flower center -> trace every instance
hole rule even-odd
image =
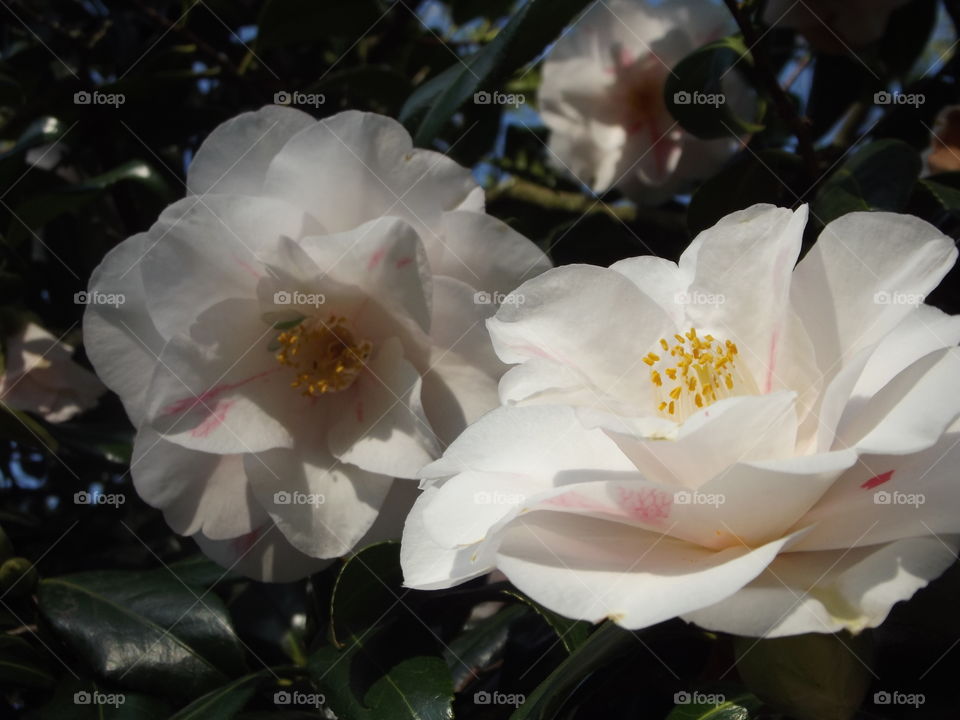
[[[302,395],[312,397],[348,389],[362,370],[372,351],[372,345],[368,340],[357,341],[347,326],[345,318],[331,315],[326,322],[318,319],[306,320],[291,329],[282,331],[277,338],[279,349],[275,355],[278,362],[295,370],[297,374],[290,387],[302,388]]]
[[[670,342],[663,337],[658,341],[664,356],[652,351],[642,359],[650,368],[650,379],[657,391],[657,412],[662,416],[681,422],[698,410],[727,397],[758,392],[751,376],[738,368],[737,362],[738,350],[736,344],[728,340],[721,341],[708,334],[701,338],[693,327],[684,335],[676,334]]]

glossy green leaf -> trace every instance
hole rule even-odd
[[[921,159],[912,147],[902,141],[886,139],[870,143],[860,149],[837,169],[834,173],[820,188],[811,208],[811,214],[817,220],[825,224],[847,213],[860,210],[883,210],[897,212],[905,208],[910,198],[921,169]]]
[[[780,206],[792,206],[802,192],[803,167],[800,158],[792,153],[776,150],[765,150],[755,154],[746,150],[716,175],[702,184],[692,196],[687,213],[687,225],[692,236],[712,226],[726,215],[757,203],[768,203]]]
[[[49,659],[43,653],[21,637],[10,635],[0,635],[0,685],[12,685],[22,687],[43,688],[52,686],[55,679],[54,670]]]
[[[370,628],[384,621],[389,611],[398,604],[397,599],[406,592],[402,589],[402,571],[400,566],[398,542],[384,542],[366,548],[347,559],[340,572],[334,587],[331,599],[331,632],[334,642],[340,645],[346,644],[352,636],[358,636]]]
[[[26,413],[21,411],[15,410],[5,405],[0,405],[0,438],[12,440],[30,447],[35,447],[39,449],[45,449],[52,453],[57,452],[59,445],[43,424]]]
[[[227,683],[231,677],[243,673],[243,650],[231,626],[229,615],[219,598],[210,592],[198,601],[201,592],[190,589],[164,569],[145,572],[107,571],[82,573],[42,580],[38,590],[40,612],[60,638],[98,674],[125,687],[176,697],[191,698]]]
[[[15,210],[16,216],[9,226],[8,232],[11,244],[16,245],[29,235],[30,229],[36,229],[67,213],[76,212],[82,209],[98,197],[103,191],[120,182],[135,182],[141,184],[162,199],[171,199],[169,187],[151,165],[141,160],[132,160],[112,170],[74,185],[67,185],[52,191],[31,195],[21,202]]]
[[[754,62],[741,37],[730,36],[709,44],[693,52],[678,63],[667,77],[664,87],[664,98],[670,112],[683,128],[700,138],[729,138],[733,135],[740,135],[758,132],[765,127],[755,120],[741,117],[726,99],[723,80],[736,72],[735,65],[742,63],[749,68]],[[757,115],[762,117],[763,107],[761,102]]]
[[[88,679],[77,679],[67,674],[56,687],[50,700],[36,711],[28,715],[29,720],[169,720],[171,708],[165,699],[108,687]]]
[[[685,704],[679,704],[671,711],[665,720],[751,720],[757,717],[763,703],[752,693],[740,691],[734,694],[708,689],[694,692],[681,691],[675,694],[675,700],[680,699],[686,700]]]
[[[581,646],[588,638],[593,628],[589,622],[573,620],[564,617],[548,609],[521,593],[508,591],[505,593],[516,598],[536,611],[556,633],[559,640],[570,654]]]
[[[315,683],[326,696],[328,705],[338,716],[359,720],[445,720],[452,717],[453,686],[450,671],[438,651],[438,640],[401,601],[409,591],[402,589],[402,573],[399,562],[399,542],[386,542],[369,546],[346,560],[336,580],[331,597],[331,633],[334,643],[321,648],[310,656],[307,665]]]
[[[216,689],[198,698],[172,716],[169,720],[228,720],[233,717],[245,707],[256,691],[258,685],[270,674],[265,670],[238,679],[233,682]]]
[[[453,685],[459,691],[464,687],[501,652],[506,643],[511,625],[529,612],[528,607],[522,604],[515,604],[504,607],[491,616],[481,619],[451,640],[444,651],[444,657],[453,675]]]
[[[849,720],[854,717],[866,694],[871,678],[870,665],[872,650],[869,635],[856,636],[815,633],[774,639],[735,638],[734,646],[737,656],[737,669],[745,684],[765,702],[797,720]]]
[[[550,674],[511,716],[511,720],[548,720],[555,717],[570,695],[584,679],[592,673],[615,661],[634,647],[637,642],[632,633],[608,621],[596,629],[586,641]]]
[[[506,78],[511,73],[532,60],[561,33],[565,26],[594,0],[528,0],[510,19],[493,40],[476,53],[447,69],[441,76],[444,80],[431,82],[429,91],[414,93],[401,111],[400,119],[410,126],[415,123],[414,143],[422,148],[429,145],[460,106],[472,98],[476,92]],[[422,116],[418,124],[413,122]]]

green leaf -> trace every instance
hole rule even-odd
[[[331,633],[334,643],[321,648],[309,657],[308,668],[316,685],[321,688],[331,709],[340,717],[348,717],[352,720],[445,720],[452,717],[453,688],[450,671],[436,649],[437,640],[416,616],[400,602],[409,591],[402,589],[402,573],[399,563],[399,543],[387,542],[367,547],[347,560],[338,575],[331,598]]]
[[[169,720],[228,720],[233,717],[244,708],[256,691],[258,685],[268,673],[267,669],[259,672],[245,676],[212,691],[198,698],[172,716]]]
[[[29,235],[29,229],[37,229],[66,213],[76,212],[82,209],[112,186],[121,182],[136,182],[141,184],[160,198],[167,200],[171,199],[169,187],[159,174],[147,163],[141,160],[132,160],[112,170],[78,184],[62,186],[52,191],[30,195],[16,207],[16,219],[11,221],[8,231],[10,243],[16,245]]]
[[[693,52],[678,63],[667,77],[664,87],[664,99],[671,113],[684,129],[701,138],[730,138],[732,134],[740,135],[760,132],[765,126],[757,122],[740,117],[726,100],[723,83],[724,76],[737,71],[732,69],[736,64],[753,67],[753,59],[740,36],[730,36],[709,44]],[[759,102],[758,117],[762,117],[765,107]]]
[[[21,154],[32,148],[54,142],[64,134],[66,128],[59,119],[49,116],[45,116],[37,119],[27,127],[14,144],[0,152],[0,163],[10,158]]]
[[[586,641],[590,635],[593,626],[590,622],[573,620],[562,616],[548,609],[521,593],[507,590],[505,594],[512,596],[531,607],[544,619],[557,635],[559,640],[570,654],[575,651]]]
[[[950,172],[930,176],[919,180],[918,185],[928,192],[944,210],[952,212],[960,211],[960,172]]]
[[[425,655],[401,643],[402,635],[382,630],[356,637],[343,651],[328,645],[312,655],[308,666],[316,684],[323,690],[328,705],[338,716],[358,720],[447,720],[452,718],[453,685],[446,663],[438,655]]]
[[[797,720],[848,720],[854,717],[866,694],[870,681],[869,663],[872,653],[870,638],[865,635],[857,636],[815,633],[803,635],[772,639],[734,638],[739,674],[747,686],[765,702]]]
[[[635,647],[636,640],[632,633],[607,620],[588,639],[547,677],[526,700],[524,704],[511,715],[511,720],[548,720],[555,717],[570,695],[585,678],[595,671],[611,663]]]
[[[693,700],[699,700],[702,695],[705,701],[712,695],[716,696],[713,702],[689,702],[677,706],[671,711],[665,720],[750,720],[757,717],[762,705],[761,701],[754,695],[748,692],[738,692],[734,694],[723,692],[716,693],[712,691],[698,690],[696,694],[686,693]],[[681,694],[677,692],[675,699]]]
[[[54,684],[55,677],[52,671],[50,662],[42,653],[21,637],[9,635],[0,635],[0,685],[12,684],[19,687],[40,688],[47,688]]]
[[[198,553],[190,557],[167,564],[168,570],[173,572],[182,582],[195,588],[207,589],[222,581],[236,579],[240,577],[234,572],[228,571],[202,554]]]
[[[511,626],[530,611],[523,604],[514,604],[503,608],[491,616],[482,619],[450,641],[444,652],[444,657],[453,675],[454,688],[458,691],[462,690],[481,670],[489,665],[493,659],[505,646]]]
[[[89,679],[78,680],[68,675],[56,686],[51,700],[27,716],[30,720],[169,720],[171,709],[163,699],[103,686]]]
[[[331,633],[335,643],[342,646],[348,642],[351,636],[359,636],[372,627],[383,622],[389,610],[397,604],[397,598],[404,593],[402,586],[403,580],[399,557],[399,542],[389,541],[370,546],[349,557],[344,564],[335,583],[331,599]]]
[[[89,667],[103,677],[129,688],[175,697],[192,698],[228,682],[230,677],[243,673],[243,650],[231,626],[229,616],[221,600],[211,593],[198,600],[200,594],[186,587],[165,569],[145,572],[101,571],[51,578],[41,581],[38,592],[40,613],[53,629]]]
[[[687,226],[692,235],[712,226],[726,215],[757,203],[768,203],[780,206],[789,206],[795,203],[801,187],[800,180],[803,176],[802,160],[794,154],[777,150],[763,150],[758,153],[744,152],[716,175],[702,184],[692,196],[687,212]]]
[[[512,17],[493,39],[478,52],[453,66],[429,83],[429,93],[426,87],[413,94],[401,110],[400,119],[409,126],[422,114],[422,118],[414,134],[414,143],[422,148],[428,146],[460,106],[473,97],[474,93],[507,78],[509,74],[532,60],[561,33],[565,26],[594,0],[529,0]]]
[[[898,212],[903,210],[909,201],[921,169],[921,160],[918,153],[909,145],[899,140],[885,139],[870,143],[860,149],[835,172],[820,188],[811,208],[811,214],[819,221],[825,224],[849,212],[874,209]]]
[[[24,412],[13,409],[5,405],[0,405],[0,435],[3,439],[12,440],[31,447],[44,448],[53,454],[57,452],[59,445],[42,424]]]

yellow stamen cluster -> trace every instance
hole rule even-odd
[[[351,386],[363,368],[372,351],[372,344],[368,341],[357,341],[347,327],[345,318],[331,315],[325,323],[317,319],[304,321],[292,329],[281,332],[276,339],[280,347],[275,356],[278,362],[297,371],[296,377],[291,383],[291,387],[302,388],[302,395],[309,397],[345,390]]]
[[[675,334],[671,342],[662,337],[658,343],[663,354],[651,351],[642,359],[650,368],[650,380],[657,390],[657,410],[660,414],[675,420],[682,420],[699,409],[710,405],[725,397],[751,391],[743,385],[753,385],[737,368],[736,360],[738,353],[736,344],[728,340],[722,342],[708,334],[701,338],[692,327],[685,335]],[[734,393],[735,388],[740,392]]]

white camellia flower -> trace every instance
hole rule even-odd
[[[858,630],[880,624],[895,602],[908,598],[954,561],[960,524],[960,421],[960,320],[922,302],[956,261],[954,241],[915,217],[880,212],[849,214],[828,224],[816,244],[795,268],[808,213],[760,205],[730,215],[698,235],[677,264],[655,257],[629,258],[606,269],[581,265],[553,269],[517,288],[523,304],[505,306],[487,323],[500,359],[516,365],[501,380],[502,406],[474,424],[422,473],[424,490],[406,523],[402,551],[406,583],[415,588],[443,588],[497,568],[536,601],[569,617],[594,621],[608,617],[631,629],[679,616],[709,629],[753,636]]]
[[[95,376],[72,360],[74,348],[56,338],[36,323],[27,322],[15,333],[5,340],[5,368],[0,377],[0,402],[13,409],[36,413],[49,422],[56,423],[66,421],[83,411],[94,407],[106,389]]]
[[[394,488],[394,478],[412,478],[468,423],[497,404],[496,385],[503,368],[494,354],[483,322],[503,294],[548,267],[547,259],[532,243],[483,211],[483,194],[466,168],[435,152],[413,149],[409,135],[394,119],[349,111],[320,121],[292,108],[269,106],[224,122],[203,142],[188,171],[188,196],[167,208],[151,228],[124,241],[107,255],[90,280],[91,293],[121,293],[126,303],[90,305],[84,319],[85,346],[98,374],[119,395],[137,431],[132,462],[133,485],[147,502],[161,509],[174,531],[194,537],[207,555],[250,576],[272,580],[294,580],[373,537],[398,532],[417,487]]]
[[[560,38],[544,62],[538,103],[544,122],[551,131],[549,147],[553,162],[599,193],[616,186],[639,203],[656,204],[683,190],[690,181],[712,175],[737,148],[737,139],[701,140],[681,129],[668,110],[663,97],[665,81],[676,64],[694,50],[733,31],[732,19],[722,6],[708,0],[681,0],[654,4],[645,0],[615,0],[593,4],[569,32]],[[746,98],[746,88],[731,72],[725,102],[742,105]]]
[[[861,48],[880,39],[885,33],[891,13],[910,0],[805,0],[801,2],[794,0],[769,0],[764,13],[764,21],[773,26],[792,27],[803,34],[817,50],[834,54],[842,54],[856,48]]]

